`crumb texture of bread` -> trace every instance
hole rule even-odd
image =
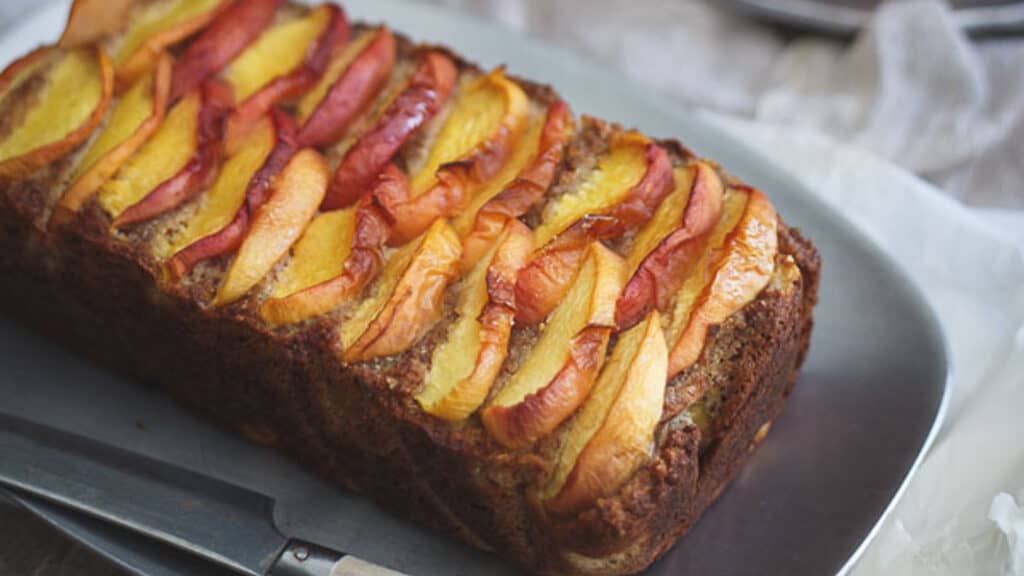
[[[260,444],[274,447],[343,488],[371,499],[384,509],[490,551],[534,574],[616,575],[640,572],[666,553],[728,486],[782,410],[809,349],[821,262],[813,243],[778,216],[766,196],[673,140],[657,140],[601,119],[574,116],[555,91],[498,69],[487,72],[441,46],[418,44],[385,26],[349,22],[343,9],[304,7],[280,0],[128,1],[121,22],[97,22],[97,0],[76,0],[67,43],[30,52],[0,76],[0,168],[0,310],[119,374],[161,388],[190,409]],[[61,108],[69,77],[89,88],[89,99],[46,131],[37,117]]]

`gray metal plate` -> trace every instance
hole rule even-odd
[[[935,431],[945,405],[949,374],[944,340],[933,315],[904,273],[844,220],[791,177],[739,143],[689,115],[684,107],[661,101],[612,72],[563,51],[457,13],[393,0],[352,0],[344,3],[352,17],[385,22],[417,38],[445,43],[489,66],[507,61],[512,72],[555,84],[576,110],[634,125],[654,135],[680,137],[687,145],[767,192],[786,219],[813,238],[823,254],[824,270],[811,354],[785,412],[739,478],[689,535],[652,569],[651,574],[821,574],[841,572],[848,566],[905,483]],[[183,412],[159,393],[112,376],[5,321],[0,321],[0,409],[149,455],[275,496],[278,527],[290,535],[322,543],[417,575],[513,573],[492,557],[387,516],[364,501],[326,486],[274,453],[248,444]],[[7,62],[34,45],[58,36],[65,8],[50,5],[0,40],[0,62]]]

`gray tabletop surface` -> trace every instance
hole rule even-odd
[[[0,575],[21,576],[61,576],[74,574],[82,576],[119,575],[123,573],[103,559],[73,542],[5,499],[0,498]],[[16,22],[19,17],[29,12],[40,4],[38,0],[3,0],[0,4],[0,31],[5,30]]]

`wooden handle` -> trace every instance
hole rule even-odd
[[[350,555],[346,555],[321,546],[298,540],[290,540],[268,573],[268,576],[406,576],[401,573],[358,558]]]
[[[335,565],[330,576],[406,576],[401,573],[369,562],[353,556],[347,555],[340,559]]]

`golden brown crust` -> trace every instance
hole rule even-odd
[[[475,419],[452,425],[424,413],[412,398],[429,365],[432,351],[453,318],[453,287],[445,304],[445,317],[420,343],[399,356],[350,365],[339,364],[332,337],[336,319],[320,317],[295,326],[272,328],[259,319],[257,299],[246,299],[216,312],[204,306],[217,286],[202,270],[223,270],[230,256],[205,262],[189,284],[168,285],[146,244],[162,224],[144,225],[127,236],[111,237],[108,216],[93,202],[65,229],[45,233],[40,226],[64,184],[67,159],[20,183],[0,188],[0,298],[9,312],[118,372],[163,387],[179,401],[258,442],[274,446],[351,491],[367,495],[384,508],[486,548],[536,573],[619,574],[640,571],[671,547],[727,485],[749,455],[759,429],[778,415],[808,348],[820,263],[816,250],[798,231],[779,225],[779,254],[792,256],[802,273],[796,285],[769,285],[755,301],[721,325],[706,347],[699,363],[670,381],[652,459],[615,494],[567,519],[549,518],[531,494],[550,472],[556,439],[551,438],[525,450],[507,451],[491,439]],[[552,195],[569,188],[620,127],[584,117],[558,172]],[[710,423],[701,428],[686,417],[695,400],[685,392],[709,379],[712,391],[722,392]],[[533,329],[517,329],[512,338],[508,372],[537,336]],[[552,89],[517,79],[535,103],[546,104],[558,99]],[[692,153],[676,141],[659,141],[677,166],[693,159]],[[399,55],[413,55],[414,45],[399,36]],[[461,70],[478,70],[453,54]],[[535,223],[536,212],[522,219]]]
[[[740,390],[726,422],[702,455],[700,431],[691,424],[666,421],[657,454],[617,495],[567,521],[549,523],[522,491],[547,472],[543,458],[535,454],[495,452],[485,435],[445,425],[411,411],[403,395],[386,392],[392,379],[412,377],[362,366],[347,370],[338,365],[325,342],[322,327],[285,336],[254,328],[249,322],[212,316],[181,295],[169,297],[155,290],[151,273],[137,254],[89,234],[88,226],[49,241],[11,209],[4,201],[1,298],[15,314],[118,372],[165,387],[178,400],[259,442],[274,445],[352,491],[365,494],[386,509],[450,533],[542,573],[620,573],[640,570],[669,548],[725,486],[745,460],[758,429],[777,415],[807,348],[818,268],[817,252],[794,231],[785,228],[781,238],[801,267],[803,285],[788,295],[769,290],[721,328],[704,355],[742,345],[733,380]],[[616,554],[621,558],[601,571],[572,551],[597,556]],[[422,359],[410,358],[403,371],[420,374]],[[671,383],[674,389],[701,375],[691,371]],[[129,343],[138,353],[128,358],[116,353]]]

